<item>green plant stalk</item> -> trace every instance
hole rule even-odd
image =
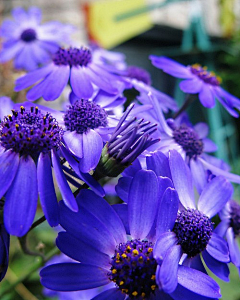
[[[46,263],[46,261],[47,261],[57,254],[60,253],[60,250],[56,247],[54,248],[48,252],[44,259],[40,257],[37,260],[29,269],[25,274],[20,277],[13,283],[8,286],[0,292],[0,299],[5,295],[13,290],[15,286],[16,286],[26,280],[30,275],[36,271]]]

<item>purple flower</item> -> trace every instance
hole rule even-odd
[[[201,252],[205,262],[211,271],[222,279],[228,281],[229,271],[227,265],[229,258],[228,248],[226,242],[213,231],[212,223],[210,219],[222,208],[231,196],[232,192],[232,185],[220,176],[216,177],[207,184],[201,194],[197,206],[194,197],[192,179],[189,169],[178,152],[171,150],[169,160],[162,152],[155,152],[146,157],[146,166],[148,170],[153,170],[158,177],[159,183],[159,191],[161,200],[159,206],[155,225],[156,229],[156,244],[154,250],[154,256],[161,267],[161,271],[157,273],[157,282],[160,282],[165,292],[171,292],[176,287],[177,281],[176,275],[179,268],[178,264],[195,268],[201,272],[206,273],[199,256]],[[117,193],[125,202],[129,201],[128,194],[134,177],[142,168],[138,160],[132,165],[124,171],[124,177],[121,177],[116,188]],[[164,257],[167,259],[162,268]],[[180,199],[181,205],[177,205]]]
[[[0,121],[7,115],[11,112],[11,110],[13,107],[13,103],[11,99],[9,97],[3,96],[4,97],[0,97]]]
[[[221,176],[217,176],[208,183],[203,190],[196,204],[190,171],[178,151],[172,150],[169,155],[169,165],[171,173],[172,181],[181,203],[180,211],[176,209],[177,202],[176,197],[169,198],[165,191],[163,196],[159,210],[158,220],[156,224],[158,239],[154,251],[154,256],[162,266],[159,273],[159,279],[165,292],[170,292],[176,288],[177,282],[177,273],[179,261],[182,260],[184,265],[193,266],[197,264],[198,268],[204,272],[204,268],[201,262],[199,254],[201,253],[204,260],[209,269],[216,275],[227,282],[228,280],[229,271],[227,265],[230,260],[228,247],[226,242],[213,231],[211,219],[214,216],[220,211],[231,197],[233,192],[232,186],[226,179]]]
[[[185,79],[180,83],[180,87],[183,92],[191,94],[199,94],[199,99],[201,103],[204,107],[210,108],[214,107],[215,103],[215,98],[219,101],[230,114],[235,117],[238,117],[238,114],[235,110],[235,108],[240,109],[240,100],[227,92],[220,85],[222,80],[212,72],[208,72],[207,68],[203,67],[198,64],[191,65],[185,66],[168,58],[151,55],[150,58],[154,66],[161,69],[165,72],[175,77]]]
[[[136,79],[138,81],[145,83],[145,84],[150,86],[151,84],[151,77],[149,73],[146,70],[136,66],[128,66],[127,71],[126,69],[126,74],[125,76],[129,78]]]
[[[63,141],[68,149],[76,156],[79,162],[80,171],[87,173],[96,167],[100,158],[103,146],[103,142],[106,142],[109,138],[109,133],[113,132],[118,120],[115,115],[111,115],[111,111],[116,107],[121,106],[126,99],[120,95],[110,95],[100,90],[92,99],[80,99],[71,93],[70,99],[71,103],[65,112],[54,111],[53,113],[58,122],[64,129]]]
[[[33,221],[37,207],[38,191],[45,216],[51,226],[57,226],[59,222],[58,204],[52,177],[52,166],[54,170],[55,177],[64,201],[69,208],[75,211],[78,209],[75,199],[67,182],[67,178],[73,185],[80,186],[74,180],[72,176],[79,178],[84,181],[102,196],[105,193],[99,184],[95,182],[89,174],[82,174],[77,163],[67,150],[62,145],[63,130],[59,125],[55,118],[48,112],[42,111],[37,107],[27,102],[25,106],[15,105],[11,115],[9,114],[3,118],[0,124],[0,198],[5,196],[4,213],[4,224],[8,232],[13,235],[22,236],[28,231]],[[68,160],[72,170],[62,165],[60,160],[60,156]],[[64,174],[63,168],[68,173]]]
[[[60,208],[61,225],[66,232],[60,232],[56,242],[60,251],[78,262],[73,263],[57,264],[46,267],[40,272],[41,282],[44,286],[53,290],[68,291],[91,289],[114,282],[116,286],[105,291],[92,299],[116,299],[120,300],[129,299],[161,299],[165,300],[198,299],[206,299],[219,297],[219,287],[210,277],[196,270],[183,266],[179,267],[179,283],[174,291],[169,295],[163,292],[161,285],[157,285],[156,279],[157,273],[161,267],[157,267],[157,262],[153,256],[153,250],[155,242],[155,222],[157,215],[159,203],[159,180],[153,171],[141,170],[133,177],[128,196],[128,205],[117,205],[111,206],[102,198],[97,196],[89,190],[82,190],[77,197],[79,208],[77,213],[71,212],[61,201]],[[195,283],[190,279],[195,277]]]
[[[123,53],[111,51],[101,48],[95,45],[91,44],[92,53],[93,55],[93,59],[94,63],[100,64],[104,69],[112,73],[122,74],[120,73],[122,72],[124,73],[127,67],[127,65],[125,61],[125,56]]]
[[[2,281],[5,276],[6,273],[8,268],[9,258],[9,249],[10,237],[4,226],[4,224],[0,224],[0,282]]]
[[[52,62],[46,66],[38,70],[36,70],[16,80],[16,84],[15,91],[19,91],[32,85],[40,81],[40,83],[36,84],[32,89],[27,92],[27,99],[33,101],[41,97],[48,101],[54,100],[58,98],[69,81],[73,92],[78,98],[85,99],[92,97],[96,86],[97,87],[106,92],[112,94],[116,94],[123,89],[124,84],[120,81],[120,77],[112,74],[105,70],[98,64],[93,62],[91,50],[85,47],[79,48],[69,48],[67,49],[59,48],[57,52],[53,55]]]
[[[149,93],[158,101],[159,105],[164,112],[168,112],[170,109],[174,111],[176,111],[178,107],[176,102],[174,99],[151,86],[151,78],[149,73],[145,70],[136,66],[129,66],[125,71],[120,73],[123,77],[126,83],[126,89],[130,89],[133,88],[137,90],[140,94],[141,95],[137,97],[137,100],[141,102],[143,104],[147,105],[151,104],[151,102],[149,98]]]
[[[0,34],[4,39],[3,47],[0,53],[0,62],[3,63],[9,60],[14,59],[15,68],[20,69],[33,70],[37,68],[39,64],[43,64],[50,60],[51,54],[55,53],[61,43],[67,41],[68,35],[73,31],[73,27],[69,25],[64,25],[59,22],[50,22],[40,25],[41,17],[41,11],[35,7],[31,7],[27,12],[22,8],[15,8],[12,12],[15,21],[9,20],[5,20],[2,25]]]
[[[240,250],[238,244],[237,239],[240,235],[240,206],[236,201],[232,200],[230,200],[225,206],[219,214],[221,220],[220,224],[216,228],[215,232],[221,236],[227,238],[229,249],[231,261],[239,270],[240,273]]]
[[[169,119],[166,121],[162,112],[161,107],[154,97],[150,97],[152,101],[152,105],[154,109],[151,109],[139,115],[140,116],[146,118],[152,122],[158,123],[158,130],[153,137],[161,137],[161,141],[153,146],[152,150],[157,150],[162,152],[168,156],[168,151],[174,149],[178,151],[190,167],[194,180],[194,182],[199,193],[201,192],[207,182],[207,170],[209,170],[215,175],[221,175],[233,182],[240,183],[240,175],[232,174],[226,169],[226,164],[222,163],[219,159],[210,156],[205,152],[213,152],[217,150],[216,145],[209,139],[207,137],[209,129],[206,123],[199,123],[194,126],[184,117],[180,118],[180,116],[177,120]]]

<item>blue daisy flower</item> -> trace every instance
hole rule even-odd
[[[148,170],[153,170],[158,177],[160,189],[161,199],[160,205],[158,211],[158,218],[155,225],[156,229],[156,238],[157,240],[154,252],[155,257],[161,266],[164,258],[168,251],[175,251],[175,254],[169,258],[172,262],[172,272],[177,272],[179,260],[184,265],[190,266],[196,268],[206,274],[198,253],[202,252],[203,259],[211,271],[222,279],[228,281],[229,270],[226,264],[230,261],[228,249],[226,242],[213,231],[213,224],[210,219],[219,212],[231,196],[233,189],[230,183],[225,180],[222,176],[214,176],[212,180],[207,184],[200,194],[197,207],[196,205],[193,190],[191,173],[189,169],[178,152],[173,149],[170,153],[170,159],[160,152],[155,152],[146,157],[146,166]],[[116,187],[116,191],[118,195],[124,202],[128,203],[128,194],[134,177],[143,167],[137,159],[133,165],[125,170]],[[166,292],[174,289],[176,285],[176,277],[167,278],[173,273],[167,273],[164,269],[169,270],[170,266],[168,259],[165,266],[159,275],[158,279]],[[169,188],[175,191],[176,195],[166,192]],[[178,198],[182,204],[178,205]],[[177,246],[174,250],[170,248],[174,246]]]
[[[240,175],[230,173],[227,165],[222,161],[207,154],[217,150],[217,146],[207,137],[209,130],[208,125],[204,123],[199,123],[193,126],[187,118],[183,116],[175,120],[171,119],[165,120],[161,107],[154,97],[150,96],[153,108],[139,114],[139,116],[147,119],[158,124],[158,130],[153,137],[161,137],[161,141],[153,146],[152,151],[160,151],[167,155],[168,155],[168,151],[174,149],[178,151],[185,160],[191,169],[195,185],[200,193],[207,182],[207,170],[210,170],[214,174],[224,176],[231,182],[240,183]]]
[[[5,276],[6,273],[8,268],[9,258],[9,253],[10,237],[4,226],[4,224],[0,224],[0,282],[2,281]],[[0,208],[2,211],[2,204],[1,202],[1,208]]]
[[[217,99],[223,106],[234,118],[239,116],[235,109],[240,109],[240,100],[226,91],[220,86],[222,80],[212,72],[210,72],[204,67],[198,64],[191,65],[189,66],[185,66],[173,60],[166,57],[160,57],[152,55],[151,54],[150,58],[154,66],[175,77],[185,79],[180,83],[180,87],[183,92],[191,94],[198,94],[200,102],[204,107],[211,108],[215,106],[215,99]]]
[[[77,213],[71,212],[61,201],[60,208],[61,225],[66,232],[60,232],[56,241],[57,245],[62,252],[76,261],[75,263],[66,263],[51,265],[41,270],[40,275],[42,285],[52,290],[65,291],[72,291],[90,289],[109,284],[114,282],[116,287],[110,288],[92,299],[114,299],[118,300],[131,299],[162,299],[166,300],[197,299],[215,299],[220,296],[218,285],[208,276],[197,270],[183,266],[179,266],[179,283],[171,294],[164,293],[161,285],[156,283],[156,277],[160,267],[157,266],[157,261],[153,256],[155,240],[153,233],[160,200],[158,179],[153,171],[141,170],[133,177],[128,197],[128,205],[117,205],[111,206],[102,198],[88,190],[82,190],[77,197],[79,208]],[[195,278],[197,284],[192,283],[191,278]]]
[[[80,184],[75,181],[72,176],[85,182],[96,191],[99,195],[103,196],[104,192],[101,186],[88,174],[84,174],[80,171],[77,163],[62,143],[63,134],[63,130],[51,113],[51,108],[47,112],[29,103],[25,103],[24,106],[17,104],[13,107],[12,113],[2,118],[0,125],[0,198],[5,196],[4,213],[4,223],[7,230],[10,234],[18,236],[23,236],[29,229],[33,221],[37,207],[38,191],[45,216],[51,226],[57,226],[59,222],[58,203],[53,182],[52,171],[52,166],[54,171],[56,180],[64,201],[69,208],[75,211],[78,209],[76,201],[67,180],[79,188]],[[68,161],[72,169],[63,166],[61,162],[62,157]]]
[[[131,89],[133,88],[141,94],[137,98],[141,103],[147,105],[151,104],[148,94],[151,93],[152,97],[156,98],[156,99],[164,112],[168,112],[170,110],[176,111],[178,108],[176,101],[171,97],[163,93],[151,86],[151,77],[149,73],[144,69],[140,68],[136,66],[129,66],[124,70],[117,71],[119,70],[111,71],[120,75],[121,75],[125,83],[125,89]]]
[[[112,73],[119,73],[117,74],[125,73],[125,69],[127,68],[127,64],[125,60],[126,58],[124,54],[119,52],[111,51],[101,48],[100,47],[96,45],[91,43],[90,46],[92,51],[93,57],[93,61],[98,64],[99,64],[106,70],[107,70]]]
[[[196,264],[204,273],[204,268],[201,262],[199,254],[201,253],[204,260],[209,269],[216,275],[222,279],[228,281],[229,270],[227,264],[230,260],[228,247],[226,241],[213,231],[213,224],[210,219],[217,214],[224,206],[231,197],[233,192],[232,186],[223,176],[218,176],[212,179],[204,188],[196,204],[190,171],[180,155],[176,150],[171,150],[169,156],[169,165],[171,173],[173,185],[177,192],[181,205],[180,209],[177,208],[176,198],[169,198],[164,194],[160,205],[158,221],[156,224],[157,230],[157,241],[154,250],[154,257],[158,260],[161,265],[161,270],[159,274],[159,279],[161,282],[164,290],[170,292],[176,288],[179,261],[182,260],[184,265],[190,266]],[[162,206],[168,208],[162,209]]]
[[[92,97],[96,87],[110,94],[117,94],[121,89],[122,91],[124,85],[119,76],[114,75],[103,69],[101,65],[92,61],[92,54],[90,49],[86,47],[76,48],[70,48],[67,49],[59,48],[52,58],[52,62],[46,66],[42,68],[29,73],[26,75],[17,79],[16,84],[15,91],[19,91],[36,83],[38,83],[27,92],[27,99],[31,101],[36,100],[42,96],[45,100],[50,101],[57,99],[61,94],[63,90],[69,81],[73,92],[78,98],[85,99]]]
[[[0,53],[0,62],[3,63],[12,59],[14,59],[14,64],[15,68],[20,69],[33,70],[37,68],[39,64],[43,64],[50,60],[52,54],[56,52],[60,44],[67,41],[69,34],[73,31],[73,27],[69,25],[65,25],[58,22],[49,22],[42,25],[40,24],[41,20],[41,11],[35,7],[30,7],[27,13],[23,8],[16,8],[11,12],[15,20],[6,20],[2,23],[0,34],[4,40],[3,47]]]
[[[64,129],[63,142],[73,155],[74,155],[78,158],[80,171],[87,173],[95,168],[99,161],[104,143],[109,140],[109,134],[113,132],[118,123],[119,118],[113,114],[113,110],[117,107],[121,108],[123,103],[125,102],[125,98],[121,94],[111,95],[103,91],[97,91],[99,92],[89,99],[80,99],[72,93],[70,95],[70,103],[65,107],[67,107],[65,112],[63,112],[52,110],[52,113],[58,122],[62,127]]]
[[[219,214],[221,221],[219,225],[217,227],[215,231],[218,234],[223,237],[226,237],[228,243],[231,261],[238,269],[240,273],[240,251],[239,246],[237,240],[240,235],[240,206],[236,201],[232,200],[230,200],[222,210]]]

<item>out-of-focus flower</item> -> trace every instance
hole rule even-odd
[[[105,70],[99,64],[92,62],[92,54],[90,49],[85,47],[80,48],[69,48],[67,49],[59,48],[57,52],[53,55],[52,62],[46,66],[42,68],[29,73],[26,75],[17,79],[16,84],[15,91],[19,91],[32,85],[37,83],[31,90],[27,92],[27,99],[33,101],[41,97],[48,101],[54,100],[58,98],[69,81],[73,92],[76,96],[82,99],[87,99],[93,96],[96,87],[110,94],[117,94],[123,89],[124,85],[119,76],[114,75]]]
[[[151,102],[148,95],[151,93],[152,97],[156,98],[156,100],[161,108],[164,112],[168,112],[170,110],[176,111],[178,107],[176,101],[172,98],[164,93],[163,93],[151,86],[151,77],[149,73],[144,69],[140,68],[136,66],[129,66],[125,71],[120,73],[123,77],[126,83],[126,89],[130,89],[133,88],[137,90],[140,94],[137,98],[141,103],[147,105],[151,104]]]
[[[3,63],[9,60],[14,59],[15,68],[20,69],[33,70],[37,68],[39,64],[43,64],[50,60],[52,54],[56,52],[59,46],[63,43],[69,41],[69,34],[75,29],[70,25],[65,25],[55,21],[46,23],[42,25],[40,24],[41,20],[41,11],[36,7],[30,7],[27,13],[23,8],[15,8],[12,12],[14,20],[6,20],[2,23],[0,34],[4,40],[3,47],[0,53],[0,62]]]
[[[100,64],[105,70],[107,70],[112,73],[116,73],[121,74],[121,71],[125,73],[126,67],[127,69],[127,64],[125,60],[125,56],[123,53],[111,51],[101,48],[96,45],[91,44],[92,54],[94,63]]]
[[[201,103],[204,107],[211,108],[215,106],[215,99],[217,99],[232,116],[237,117],[239,116],[235,109],[235,108],[240,109],[240,100],[232,95],[226,91],[220,86],[222,80],[212,72],[210,72],[204,67],[198,64],[187,66],[182,65],[177,62],[165,57],[160,57],[152,55],[151,54],[150,58],[154,66],[175,77],[185,79],[185,80],[180,83],[180,87],[183,92],[191,94],[199,94],[199,99]]]
[[[61,201],[60,206],[61,225],[66,232],[60,232],[56,240],[57,245],[62,252],[76,261],[75,263],[65,263],[48,266],[40,271],[41,282],[44,286],[53,290],[64,291],[69,291],[91,289],[114,282],[116,286],[105,291],[92,299],[116,299],[120,300],[133,299],[171,300],[190,299],[206,299],[219,297],[219,287],[210,277],[197,270],[183,266],[179,266],[178,283],[175,290],[168,294],[163,291],[161,284],[157,285],[157,274],[161,268],[153,256],[153,250],[155,242],[155,235],[150,233],[155,230],[155,223],[160,202],[159,185],[158,179],[153,171],[141,170],[134,175],[128,196],[128,205],[116,205],[115,209],[102,198],[97,196],[89,190],[82,190],[77,197],[79,208],[77,213],[71,212]],[[124,224],[129,224],[129,232],[126,232]],[[120,218],[117,211],[122,213]],[[196,285],[191,281],[195,279]],[[168,189],[168,193],[173,191]]]
[[[240,251],[237,239],[240,235],[240,206],[236,201],[232,200],[230,200],[222,210],[219,214],[221,220],[220,224],[216,228],[215,232],[221,236],[227,238],[229,249],[231,261],[238,269],[240,273]]]

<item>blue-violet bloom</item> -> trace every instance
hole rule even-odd
[[[118,74],[123,76],[125,83],[126,87],[124,88],[129,89],[133,88],[137,90],[140,94],[137,98],[142,104],[151,104],[151,100],[150,102],[148,95],[150,92],[155,99],[156,97],[156,99],[164,112],[168,112],[170,110],[176,111],[178,108],[176,101],[172,98],[166,94],[156,89],[152,86],[151,85],[151,77],[149,73],[144,69],[140,68],[136,66],[128,66],[125,71],[117,72],[120,73]]]
[[[157,225],[158,238],[154,250],[154,256],[158,261],[161,266],[158,276],[165,292],[171,292],[177,287],[177,274],[179,266],[179,261],[182,261],[183,265],[193,266],[197,263],[199,270],[205,271],[200,259],[200,252],[209,269],[216,275],[223,280],[228,281],[229,272],[227,264],[230,260],[228,247],[226,241],[213,231],[213,224],[211,220],[224,206],[231,197],[233,192],[232,186],[223,176],[217,176],[208,183],[203,190],[196,204],[190,170],[185,163],[181,156],[176,150],[171,150],[169,156],[169,164],[173,185],[178,194],[181,205],[177,212],[176,207],[175,198],[169,199],[162,199],[162,205],[167,207],[165,212],[160,206]],[[167,269],[169,273],[165,273]]]
[[[180,266],[178,276],[179,283],[176,288],[170,295],[163,292],[161,286],[156,283],[157,262],[152,255],[155,241],[149,234],[154,226],[159,204],[159,186],[158,179],[153,171],[141,170],[134,176],[129,192],[128,205],[117,205],[111,206],[102,198],[88,190],[82,190],[77,197],[79,208],[77,214],[71,211],[60,201],[60,223],[66,232],[60,232],[56,241],[58,247],[62,252],[76,261],[75,263],[66,263],[51,265],[41,270],[40,275],[42,285],[52,290],[65,291],[72,291],[90,289],[109,284],[113,282],[115,285],[92,299],[97,300],[149,299],[154,300],[160,299],[167,300],[199,299],[206,300],[219,298],[219,287],[209,276],[189,267]],[[191,279],[195,278],[195,284]]]
[[[219,214],[221,221],[217,227],[216,228],[215,232],[221,236],[226,237],[228,244],[230,255],[231,261],[238,269],[240,275],[240,251],[237,239],[240,235],[240,204],[233,200],[230,200],[225,206],[219,213]]]
[[[185,79],[180,83],[180,87],[183,92],[191,94],[198,94],[200,102],[204,107],[211,108],[215,106],[215,99],[217,99],[223,106],[234,118],[239,116],[235,108],[240,109],[240,99],[232,95],[225,90],[220,86],[222,80],[212,72],[209,72],[206,67],[202,67],[201,65],[197,64],[185,66],[173,60],[166,57],[159,57],[151,54],[150,58],[154,66],[175,77]]]
[[[74,48],[67,48],[69,49],[59,48],[52,58],[52,62],[42,68],[29,73],[26,75],[17,79],[16,84],[15,91],[19,91],[37,83],[36,85],[27,92],[27,99],[31,101],[36,100],[42,96],[45,100],[50,101],[57,99],[61,94],[65,87],[69,82],[73,92],[78,97],[82,99],[87,99],[91,97],[97,87],[106,92],[112,94],[116,94],[123,88],[124,84],[120,81],[120,77],[112,74],[102,68],[102,66],[92,61],[92,54],[90,49],[86,47]]]
[[[208,125],[204,123],[199,123],[194,126],[185,118],[180,116],[177,120],[170,119],[166,120],[165,119],[159,104],[154,98],[150,96],[154,109],[147,110],[146,112],[139,114],[140,117],[144,117],[152,122],[156,122],[158,125],[158,130],[153,137],[161,137],[160,142],[154,145],[152,151],[159,150],[168,156],[168,151],[174,149],[178,151],[190,167],[196,187],[200,193],[207,182],[207,170],[209,170],[215,175],[221,175],[225,177],[230,181],[237,183],[240,183],[240,175],[230,173],[226,169],[226,165],[222,161],[207,154],[206,152],[213,152],[217,150],[217,146],[207,137],[209,130]]]
[[[71,93],[70,102],[65,112],[54,111],[53,114],[58,122],[64,130],[63,141],[66,146],[77,158],[80,164],[79,165],[80,169],[83,173],[87,173],[95,168],[99,161],[103,147],[103,143],[109,140],[109,134],[113,132],[118,122],[118,119],[112,112],[114,108],[122,105],[125,100],[125,98],[120,95],[110,95],[100,90],[92,99],[80,99]]]
[[[0,219],[0,282],[2,281],[5,276],[6,273],[8,268],[9,258],[9,254],[10,238],[9,234],[6,230],[1,220]],[[2,214],[3,204],[4,206],[4,201],[0,200],[0,214]],[[1,215],[0,218],[1,219]]]
[[[54,117],[50,113],[40,109],[30,103],[25,103],[25,106],[15,105],[11,115],[10,113],[2,119],[0,125],[0,198],[5,196],[4,213],[4,224],[8,232],[13,235],[22,236],[28,231],[33,221],[37,207],[38,191],[45,216],[51,226],[57,226],[59,223],[58,203],[53,182],[52,171],[52,166],[54,171],[57,183],[64,201],[69,208],[75,211],[78,209],[75,198],[67,181],[69,178],[73,184],[74,182],[73,178],[64,173],[60,157],[65,158],[76,173],[71,174],[84,181],[102,196],[104,192],[101,186],[88,174],[84,174],[80,171],[77,163],[68,151],[62,144],[63,130]]]
[[[72,26],[68,25],[65,25],[55,21],[46,23],[42,25],[40,24],[41,20],[41,11],[36,7],[30,7],[27,13],[23,8],[17,8],[13,9],[12,14],[15,20],[5,20],[1,27],[0,35],[4,40],[3,47],[0,53],[0,62],[3,63],[12,59],[14,59],[14,65],[16,69],[25,69],[29,71],[37,68],[39,64],[43,64],[50,60],[52,54],[56,52],[59,46],[63,43],[68,41],[69,34],[74,30]]]

